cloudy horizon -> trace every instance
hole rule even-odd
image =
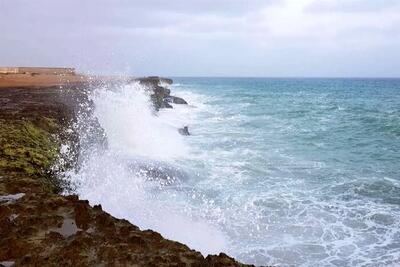
[[[80,70],[105,73],[129,73],[137,75],[190,76],[254,76],[277,77],[400,77],[400,1],[392,0],[243,0],[198,1],[170,0],[135,1],[123,0],[112,1],[44,0],[31,1],[26,0],[0,0],[0,23],[4,25],[0,39],[0,66],[74,66]]]

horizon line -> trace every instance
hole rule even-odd
[[[364,77],[360,76],[209,76],[205,75],[193,76],[189,76],[183,75],[185,76],[175,75],[160,75],[160,77],[182,78],[259,78],[280,79],[400,79],[400,76],[397,77],[393,76],[368,76]]]

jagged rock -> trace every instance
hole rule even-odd
[[[166,96],[166,101],[170,103],[179,104],[188,104],[184,99],[179,97],[173,96],[168,96],[167,98]]]
[[[172,108],[172,106],[166,101],[165,100],[170,94],[170,90],[161,86],[157,85],[150,85],[152,86],[147,88],[150,88],[148,89],[153,91],[153,93],[151,96],[151,98],[156,110],[158,110],[161,108]]]
[[[161,106],[161,108],[171,108],[171,109],[174,107],[167,102],[168,101],[163,100],[163,102]]]
[[[178,104],[189,104],[182,98],[174,96],[173,99],[173,103]]]
[[[178,131],[181,135],[188,136],[190,135],[188,128],[188,126],[184,126],[183,128],[179,128]]]
[[[160,84],[160,83],[171,84],[173,83],[173,80],[168,78],[165,78],[157,76],[148,76],[150,77],[145,77],[137,78],[134,80],[141,82],[141,83],[145,83]]]
[[[155,86],[153,86],[152,89],[154,93],[154,94],[162,96],[164,98],[168,97],[170,94],[170,89],[157,85]]]
[[[134,79],[141,84],[148,88],[147,89],[152,91],[151,98],[153,103],[156,110],[163,108],[173,108],[169,103],[180,104],[188,104],[184,99],[176,96],[171,96],[170,93],[171,93],[170,89],[161,86],[163,83],[168,84],[173,84],[171,79],[156,77],[158,76],[150,76],[150,77]]]

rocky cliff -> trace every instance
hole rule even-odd
[[[73,168],[79,155],[79,134],[72,126],[78,113],[82,111],[82,107],[91,105],[86,93],[90,86],[82,84],[76,84],[33,89],[28,87],[20,88],[0,88],[0,266],[178,266],[244,266],[238,262],[224,254],[204,257],[199,253],[180,243],[165,239],[160,234],[150,230],[142,230],[126,220],[115,218],[102,210],[101,206],[92,206],[85,200],[81,200],[75,195],[65,196],[58,194],[68,187],[68,179],[62,179],[59,175],[63,170]],[[169,90],[160,86],[160,80],[156,76],[139,80],[153,90],[153,98],[156,108],[166,107],[167,101],[170,96]],[[98,136],[103,137],[100,126],[94,118],[90,123],[94,129],[98,129]],[[63,151],[62,144],[68,144],[69,151]],[[171,80],[161,80],[168,84]],[[89,108],[82,112],[90,112]]]

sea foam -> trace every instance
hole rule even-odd
[[[107,135],[108,145],[106,149],[94,150],[84,146],[81,167],[73,177],[78,193],[93,204],[101,203],[106,210],[115,216],[128,219],[138,226],[158,231],[167,238],[183,242],[205,254],[223,251],[246,263],[283,266],[383,266],[400,263],[400,196],[398,164],[400,147],[398,142],[400,100],[398,92],[400,85],[398,81],[286,79],[222,79],[212,78],[194,79],[178,79],[179,86],[172,86],[172,92],[188,101],[189,105],[174,105],[174,109],[163,109],[156,113],[152,109],[149,96],[138,84],[108,90],[100,88],[92,95],[95,107],[94,113]],[[170,179],[165,183],[147,177],[148,173],[158,173],[159,166]],[[179,136],[177,129],[188,124],[191,137]]]

